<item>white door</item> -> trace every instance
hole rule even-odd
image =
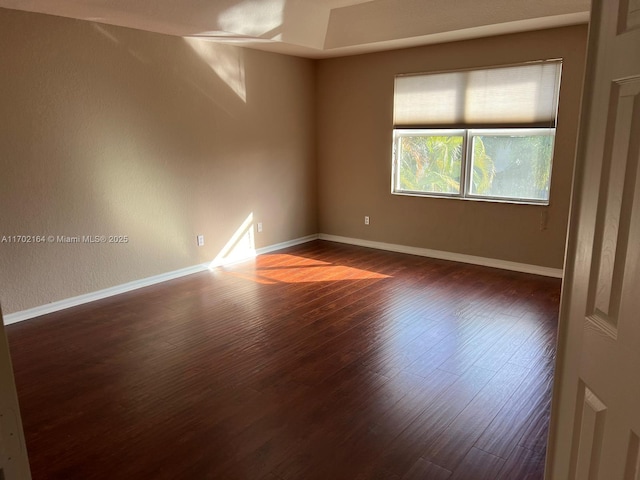
[[[0,313],[0,480],[27,480],[31,478],[21,421],[13,374],[1,310]]]
[[[640,146],[640,0],[593,0],[587,68],[567,254],[566,274],[561,305],[558,355],[547,463],[546,478],[554,480],[640,480],[640,179],[639,168]]]

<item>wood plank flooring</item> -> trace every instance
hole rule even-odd
[[[325,242],[315,241],[230,267],[197,274],[16,324],[7,328],[31,465],[34,479],[230,479],[246,480],[261,479],[449,479],[542,479],[555,352],[560,280]]]

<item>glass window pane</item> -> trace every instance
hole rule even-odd
[[[463,136],[459,135],[440,136],[434,135],[400,135],[398,141],[398,167],[397,189],[405,191],[452,194],[459,194],[463,148]]]
[[[472,144],[472,161],[470,181],[470,191],[472,195],[503,198],[529,200],[539,200],[544,201],[549,199],[550,176],[554,142],[554,135],[487,135],[473,135]]]

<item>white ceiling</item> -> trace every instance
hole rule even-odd
[[[313,58],[338,56],[471,38],[582,23],[588,22],[590,0],[182,0],[178,2],[174,0],[0,0],[0,7],[63,16],[179,36],[195,36],[267,50]]]

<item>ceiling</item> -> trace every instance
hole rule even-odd
[[[180,0],[0,0],[0,7],[80,19],[173,35],[202,37],[212,41],[241,44],[249,47],[312,58],[324,58],[524,31],[588,22],[590,0]]]

